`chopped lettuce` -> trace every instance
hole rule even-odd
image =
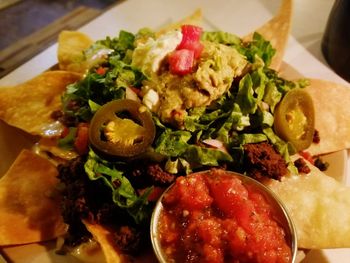
[[[230,155],[221,151],[200,146],[190,143],[189,142],[192,136],[191,132],[185,131],[174,131],[167,129],[160,135],[156,142],[155,151],[166,156],[173,157],[181,157],[194,166],[218,166],[219,162],[228,161],[233,161]]]
[[[229,154],[219,150],[208,148],[202,147],[195,145],[189,145],[183,155],[184,159],[185,159],[196,165],[201,164],[199,165],[210,166],[217,166],[222,162],[229,162],[233,161],[232,157]]]
[[[257,56],[263,60],[266,66],[269,66],[274,55],[275,55],[276,51],[272,46],[270,42],[264,39],[263,36],[256,32],[253,34],[253,38],[252,41],[240,46],[239,51],[246,56],[248,60],[253,64],[256,60],[256,56]]]
[[[104,40],[98,41],[85,51],[86,60],[92,62],[88,65],[91,67],[85,78],[79,82],[69,85],[62,97],[63,109],[66,115],[79,121],[89,121],[96,110],[96,105],[102,105],[112,100],[125,98],[125,88],[131,86],[136,87],[140,87],[145,77],[139,70],[131,67],[131,57],[134,46],[135,36],[131,33],[125,31],[121,31],[118,37],[112,38],[108,37]],[[98,74],[95,69],[102,66],[106,71],[104,74]]]
[[[243,114],[255,113],[256,110],[258,105],[257,100],[254,95],[253,82],[250,74],[248,72],[242,79],[239,83],[239,87],[236,101],[240,107]]]
[[[180,156],[185,152],[188,145],[187,143],[191,137],[192,136],[190,132],[186,131],[173,131],[169,129],[167,129],[161,134],[157,140],[155,151],[166,156],[172,157],[176,157]]]
[[[237,36],[233,34],[226,32],[220,31],[216,31],[210,32],[206,31],[202,33],[201,40],[206,41],[214,42],[226,45],[240,45],[241,43],[241,39]]]
[[[163,122],[154,114],[153,119],[157,129],[156,136],[151,149],[165,164],[166,171],[175,174],[192,172],[193,170],[228,164],[239,172],[244,172],[242,167],[244,152],[244,144],[267,141],[272,144],[288,163],[291,170],[295,169],[289,156],[295,152],[289,143],[285,142],[275,134],[273,128],[274,118],[273,114],[277,105],[288,91],[296,87],[305,87],[308,83],[304,80],[293,82],[279,77],[276,71],[268,68],[275,51],[269,42],[264,39],[260,34],[254,33],[252,42],[246,43],[234,34],[220,32],[204,32],[201,38],[205,41],[209,41],[227,45],[238,50],[251,63],[244,75],[235,79],[227,92],[217,100],[208,105],[187,110],[182,129],[176,129]],[[138,69],[132,66],[132,56],[137,42],[142,42],[155,35],[150,29],[142,29],[136,35],[122,30],[117,37],[113,38],[108,37],[95,43],[84,53],[90,69],[85,78],[79,82],[68,86],[62,98],[63,109],[66,116],[73,118],[76,122],[89,121],[95,112],[104,104],[112,100],[125,98],[125,88],[130,86],[140,88],[147,77]],[[107,190],[111,192],[111,197],[116,206],[126,211],[133,218],[136,223],[141,223],[150,218],[150,207],[148,197],[153,188],[148,188],[140,196],[127,177],[126,161],[112,162],[103,159],[90,150],[85,166],[85,170],[90,180],[101,180],[105,185]],[[68,149],[72,146],[76,130],[71,127],[69,135],[59,141],[59,145]],[[220,142],[222,147],[216,148],[205,143],[207,139]]]
[[[73,146],[77,131],[77,128],[75,127],[70,127],[69,130],[68,134],[65,137],[58,140],[58,146],[63,149],[66,150],[71,150],[75,147]]]
[[[256,62],[260,58],[264,62],[266,66],[269,66],[274,55],[275,55],[276,51],[272,46],[270,42],[264,39],[263,36],[256,32],[253,35],[252,41],[247,43],[243,43],[241,39],[237,36],[233,34],[225,32],[219,31],[214,32],[203,32],[201,39],[207,41],[209,41],[231,46],[235,47],[238,51],[242,54],[252,63]]]
[[[130,216],[134,219],[137,225],[150,218],[150,209],[148,201],[148,197],[152,190],[152,188],[148,188],[143,194],[139,196],[128,179],[124,174],[124,169],[120,168],[118,170],[118,163],[109,162],[100,158],[94,151],[90,150],[88,158],[84,166],[86,172],[90,180],[102,180],[106,186],[111,191],[113,202],[119,207],[126,210]]]

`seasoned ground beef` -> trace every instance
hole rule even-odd
[[[311,172],[310,168],[307,165],[306,161],[302,158],[298,158],[295,162],[294,160],[294,164],[297,168],[299,173],[302,173],[307,174]]]
[[[132,175],[130,179],[132,180],[133,184],[140,188],[144,188],[151,185],[164,187],[168,186],[176,180],[176,176],[165,171],[159,163],[148,163],[140,162],[138,163],[133,163],[131,166],[131,170],[130,174]]]
[[[326,171],[328,169],[329,165],[329,163],[322,160],[323,159],[319,157],[314,160],[314,164],[318,169],[322,171]]]
[[[318,131],[316,130],[315,129],[313,136],[313,143],[317,143],[316,144],[320,143],[320,136]]]
[[[175,181],[175,175],[169,173],[164,171],[159,164],[150,164],[147,168],[147,174],[150,178],[152,182],[156,185],[164,186],[169,185]]]
[[[114,240],[121,251],[128,253],[136,251],[140,251],[150,243],[149,238],[148,224],[144,225],[136,225],[131,217],[123,210],[119,208],[113,203],[110,189],[108,189],[102,180],[91,181],[86,174],[84,168],[85,160],[80,157],[58,167],[59,173],[59,178],[64,186],[62,192],[62,213],[64,221],[69,225],[68,234],[65,240],[65,245],[70,246],[74,246],[86,241],[92,237],[80,219],[87,219],[92,222],[101,224],[110,228]]]
[[[129,226],[122,226],[116,231],[114,233],[113,237],[115,242],[119,248],[123,248],[124,253],[125,252],[130,252],[128,253],[136,252],[140,247],[140,243],[142,240],[140,232],[133,228]]]
[[[261,143],[249,144],[244,145],[244,168],[251,177],[258,179],[266,177],[278,180],[282,177],[288,173],[287,164],[283,158],[273,147],[273,146],[265,142]]]
[[[79,244],[89,239],[91,235],[81,221],[81,218],[86,218],[89,214],[89,210],[86,205],[86,201],[84,196],[85,192],[85,187],[86,183],[85,179],[82,175],[84,174],[83,165],[83,161],[80,157],[70,162],[66,165],[59,165],[58,168],[59,174],[59,178],[63,184],[64,188],[62,192],[62,215],[65,223],[69,224],[68,234],[65,240],[65,244],[69,246],[74,246]]]

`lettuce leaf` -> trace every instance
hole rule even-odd
[[[140,87],[145,77],[141,72],[130,66],[132,54],[134,47],[135,36],[131,33],[124,31],[120,31],[119,36],[114,38],[107,37],[106,39],[98,41],[92,45],[89,49],[84,52],[87,60],[94,60],[91,65],[91,68],[84,79],[79,82],[69,85],[62,97],[63,110],[65,115],[76,120],[76,122],[83,121],[88,121],[92,118],[95,109],[88,103],[92,101],[100,106],[112,100],[125,98],[125,88],[131,86],[136,87]],[[106,74],[97,74],[95,69],[101,65],[106,69]]]
[[[189,142],[192,136],[191,132],[185,131],[174,131],[167,129],[160,135],[156,143],[155,151],[166,156],[171,157],[180,157],[184,159],[193,166],[198,167],[198,165],[203,166],[209,165],[210,166],[218,166],[220,162],[229,162],[233,160],[230,155],[221,151],[200,146],[193,144]],[[187,171],[191,170],[190,167]]]
[[[236,102],[240,107],[241,110],[243,114],[255,113],[256,110],[258,106],[257,102],[259,101],[254,96],[253,82],[251,76],[248,72],[239,82],[239,87],[237,95]]]
[[[118,169],[118,163],[112,163],[102,159],[91,149],[89,152],[88,158],[84,166],[84,168],[90,180],[102,180],[108,189],[110,190],[113,201],[118,207],[127,211],[130,216],[134,219],[137,224],[139,224],[150,218],[150,209],[148,201],[148,197],[152,191],[152,187],[146,189],[146,190],[140,197],[136,192],[129,180],[124,174],[124,169],[122,168]]]
[[[189,141],[192,136],[191,132],[185,131],[173,131],[169,129],[166,129],[159,137],[157,140],[156,145],[155,151],[166,156],[171,157],[177,157],[182,155],[186,150],[188,146],[187,142]]]
[[[72,150],[74,147],[74,143],[77,131],[77,128],[75,127],[70,127],[69,130],[68,134],[65,137],[58,140],[58,146],[63,149],[66,150]]]
[[[237,36],[233,34],[227,32],[219,31],[215,31],[211,32],[205,31],[202,35],[200,40],[213,42],[228,45],[240,45],[241,43],[241,39]]]
[[[275,55],[276,51],[272,46],[270,42],[264,39],[262,35],[256,32],[254,32],[252,41],[247,43],[243,43],[241,39],[237,36],[233,34],[225,32],[219,31],[209,32],[205,31],[201,36],[201,40],[214,42],[235,47],[238,51],[246,57],[249,62],[254,63],[259,59],[263,61],[266,66],[269,66],[274,55]]]
[[[189,145],[184,154],[183,157],[188,161],[195,164],[199,164],[207,166],[218,166],[220,162],[224,161],[229,162],[233,161],[232,157],[230,155],[219,150],[201,147],[194,145]]]
[[[272,46],[270,42],[264,39],[262,35],[256,32],[254,32],[252,41],[247,43],[246,45],[242,45],[239,47],[239,51],[244,55],[246,56],[248,60],[252,63],[256,62],[256,56],[257,56],[262,59],[266,66],[270,66],[273,56],[275,55],[276,51]]]

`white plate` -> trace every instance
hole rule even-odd
[[[265,22],[277,11],[280,0],[250,0],[246,1],[234,0],[219,0],[215,1],[205,0],[179,0],[175,1],[167,0],[151,0],[145,1],[129,0],[122,2],[99,17],[83,27],[79,30],[98,40],[108,35],[113,36],[122,29],[134,32],[138,29],[146,26],[156,29],[170,22],[175,21],[190,14],[197,8],[201,8],[204,15],[204,27],[209,30],[221,30],[243,35],[247,34]],[[317,58],[306,49],[311,47],[301,45],[295,38],[290,37],[285,57],[287,62],[307,77],[313,77],[324,78],[338,82],[344,82]],[[56,54],[57,45],[54,45],[0,80],[0,86],[13,85],[29,79],[57,63]],[[3,251],[11,261],[24,263],[25,262],[78,262],[70,258],[63,258],[52,253],[53,242],[47,246],[35,244],[18,247],[7,248]],[[0,167],[1,175],[6,170],[21,148],[30,146],[31,139],[21,132],[0,122],[0,156],[2,160]],[[328,262],[341,263],[349,262],[350,256],[350,249],[338,249],[336,250],[323,250],[310,252],[304,261],[308,263],[323,263]],[[331,164],[328,174],[343,182],[350,181],[347,175],[347,168],[348,156],[347,151],[341,151],[325,157]],[[319,5],[319,1],[315,0],[304,1],[295,0],[296,10],[303,10],[303,16],[294,15],[295,21],[305,29],[317,24],[318,20],[304,16],[308,9],[313,15],[313,11],[326,5]],[[307,10],[303,7],[307,1]],[[325,14],[328,10],[321,10]],[[296,36],[300,38],[301,33]]]

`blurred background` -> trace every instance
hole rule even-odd
[[[64,29],[73,30],[78,28],[121,1],[115,0],[0,0],[0,78],[49,46],[57,40],[58,33]]]

